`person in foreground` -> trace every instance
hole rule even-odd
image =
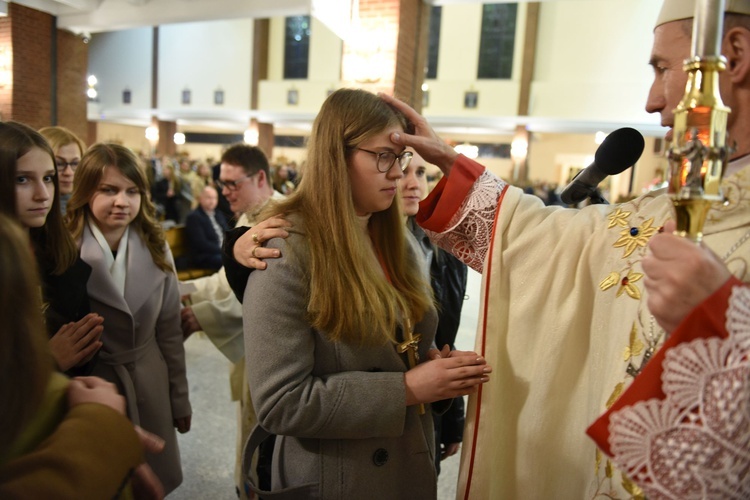
[[[424,263],[429,269],[430,283],[437,307],[438,321],[435,337],[435,345],[440,348],[447,345],[452,351],[458,329],[466,288],[467,266],[445,251],[434,246],[414,220],[419,208],[419,203],[428,193],[426,166],[424,159],[411,149],[412,158],[403,172],[403,177],[399,182],[398,198],[407,228],[407,236],[413,237],[413,243],[424,256]],[[279,216],[264,221],[252,227],[238,227],[229,232],[224,258],[228,277],[238,300],[242,301],[247,279],[252,269],[263,269],[265,265],[262,260],[267,252],[277,252],[272,258],[278,256],[278,251],[260,246],[273,237],[285,238],[289,233],[275,226],[285,220]],[[434,414],[436,457],[436,469],[439,475],[441,461],[457,453],[463,436],[464,412],[464,397],[455,397],[446,412]],[[242,249],[244,245],[235,243],[244,237],[252,246],[244,258],[253,260],[254,266],[243,259],[247,267],[234,258],[233,251]],[[259,464],[273,451],[265,441],[259,448]],[[272,468],[268,460],[268,470]],[[258,480],[263,485],[263,477]]]
[[[656,235],[649,241],[650,253],[643,259],[644,285],[649,294],[648,305],[656,321],[670,336],[639,376],[607,412],[592,425],[588,432],[619,468],[627,473],[638,485],[640,493],[648,498],[748,498],[750,493],[750,383],[750,288],[730,273],[720,257],[704,246],[674,235],[675,224],[671,221],[665,224],[664,233]]]
[[[440,167],[446,176],[421,206],[417,220],[436,243],[483,273],[484,296],[476,350],[494,366],[493,382],[468,399],[467,425],[471,437],[464,440],[459,481],[459,498],[630,498],[640,490],[626,472],[618,470],[585,434],[585,429],[616,401],[662,344],[667,336],[646,307],[649,293],[644,287],[642,263],[649,240],[672,215],[671,199],[664,192],[647,194],[623,205],[586,207],[580,210],[546,207],[447,146],[415,111],[392,97],[380,96],[403,112],[415,125],[415,134],[398,133],[389,136],[395,144],[414,147],[426,160]],[[722,98],[733,109],[728,122],[729,141],[738,143],[722,184],[727,203],[716,203],[709,212],[704,239],[739,280],[747,281],[750,258],[750,170],[750,58],[750,1],[728,2],[722,46],[729,67],[720,76]],[[667,0],[657,23],[651,60],[655,74],[646,110],[661,113],[663,126],[673,126],[673,110],[685,92],[686,77],[681,65],[690,52],[690,20],[695,2]]]
[[[138,470],[137,479],[154,477],[143,463],[143,446],[156,453],[164,443],[134,426],[124,415],[125,402],[113,385],[95,377],[81,377],[71,380],[54,370],[41,317],[40,285],[35,261],[30,255],[28,234],[7,215],[0,213],[0,316],[3,320],[0,332],[0,498],[34,498],[81,499],[121,498],[134,469]],[[163,498],[159,481],[140,482],[139,498]]]
[[[127,400],[129,416],[133,422],[165,440],[165,449],[160,455],[148,455],[147,460],[161,481],[167,494],[179,486],[183,478],[175,427],[183,434],[190,430],[191,416],[180,315],[179,290],[172,257],[160,226],[154,218],[155,210],[146,195],[148,188],[145,174],[134,154],[125,147],[114,144],[96,144],[87,150],[76,173],[76,183],[68,206],[67,219],[69,229],[80,246],[81,258],[92,267],[88,288],[92,309],[106,318],[107,328],[102,338],[103,346],[93,374],[116,384]]]
[[[267,270],[250,274],[243,303],[248,380],[259,423],[249,441],[256,444],[266,431],[277,434],[272,475],[272,491],[283,491],[291,497],[348,498],[436,498],[437,492],[433,422],[428,404],[473,392],[488,379],[490,367],[474,352],[429,350],[435,333],[436,315],[420,256],[406,240],[402,215],[393,198],[411,155],[389,139],[391,133],[402,132],[407,124],[402,116],[372,93],[344,88],[327,97],[314,123],[308,150],[308,165],[299,187],[286,201],[272,204],[260,218],[285,213],[292,225],[288,239],[271,239],[267,247],[280,250],[281,258],[268,260]]]

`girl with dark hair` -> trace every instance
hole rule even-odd
[[[96,353],[101,346],[102,318],[96,314],[91,314],[86,288],[91,269],[80,260],[74,242],[64,226],[59,205],[59,189],[54,155],[50,147],[40,134],[24,124],[12,122],[0,122],[0,211],[15,219],[28,229],[41,274],[45,318],[50,340],[50,349],[59,369],[71,375],[89,374]]]

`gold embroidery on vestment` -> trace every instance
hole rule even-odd
[[[619,207],[611,211],[607,217],[608,228],[618,232],[619,236],[613,244],[613,248],[623,248],[621,259],[625,261],[623,267],[618,270],[609,272],[605,278],[600,281],[599,287],[602,292],[616,288],[616,297],[626,296],[641,303],[644,293],[639,286],[644,276],[643,272],[638,272],[641,259],[645,256],[649,239],[658,232],[658,226],[654,226],[655,216],[645,220],[638,217],[631,221],[632,213],[637,213],[640,208],[638,204],[632,203],[632,212]],[[621,498],[617,491],[619,485],[628,493],[631,500],[645,500],[642,491],[623,473],[619,482],[620,473],[601,451],[597,449],[595,468],[597,479],[597,488],[592,498],[603,498],[614,499]],[[622,351],[622,360],[630,366],[646,352],[645,333],[637,320],[632,323],[627,344]],[[606,408],[610,409],[620,397],[626,388],[626,381],[616,384],[606,403]],[[626,370],[626,375],[635,376]],[[648,201],[645,197],[640,203]]]
[[[609,459],[606,461],[605,470],[605,475],[608,479],[613,477],[613,468],[612,464]]]
[[[648,242],[649,238],[657,232],[658,228],[652,227],[654,219],[653,217],[643,222],[638,228],[627,228],[622,230],[620,234],[620,238],[612,245],[616,248],[625,247],[625,252],[622,258],[628,258],[638,247],[645,247]]]
[[[628,211],[624,211],[620,208],[618,208],[610,213],[608,217],[608,229],[617,226],[626,227],[630,227],[627,219],[632,213]]]
[[[625,292],[630,297],[640,301],[641,295],[640,289],[632,283],[639,281],[643,276],[643,274],[634,272],[631,269],[621,283],[621,286],[617,293],[617,297],[621,296]]]
[[[630,340],[629,345],[625,348],[623,356],[625,362],[630,361],[633,357],[638,356],[644,351],[645,345],[638,337],[638,332],[637,327],[634,321],[631,331],[630,336]]]
[[[624,388],[624,384],[625,383],[621,382],[616,385],[614,390],[610,396],[606,403],[606,408],[609,409],[613,405],[623,392]]]
[[[621,473],[622,481],[622,485],[625,490],[632,495],[631,500],[646,500],[643,490],[629,479],[624,473]]]
[[[620,273],[613,271],[599,284],[600,290],[605,291],[617,285],[620,281]]]

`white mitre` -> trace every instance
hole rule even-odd
[[[695,10],[696,0],[664,0],[662,8],[659,15],[655,27],[669,22],[693,18]],[[725,12],[739,14],[750,15],[750,0],[725,0]]]

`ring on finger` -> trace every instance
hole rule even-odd
[[[252,235],[252,239],[254,243],[259,244],[260,244],[258,236],[258,233],[253,233]]]
[[[258,245],[256,246],[254,246],[251,252],[252,257],[257,259],[259,257],[256,254],[257,249],[261,247]]]

